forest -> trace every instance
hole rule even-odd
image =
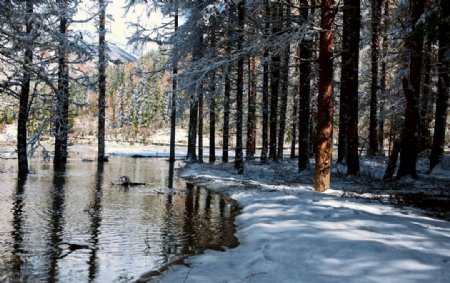
[[[447,282],[450,275],[450,121],[449,101],[450,81],[450,0],[189,0],[110,0],[8,0],[0,1],[0,282],[46,281],[51,282],[149,282],[156,278],[164,282]],[[119,18],[127,23],[127,46],[113,40],[119,32],[112,23]],[[121,11],[112,11],[120,1]]]
[[[188,140],[186,160],[203,162],[203,136],[208,134],[209,162],[216,161],[216,135],[220,140],[222,162],[228,162],[230,149],[235,151],[234,164],[238,174],[244,173],[245,159],[253,159],[258,149],[261,162],[276,162],[286,157],[298,158],[298,171],[310,168],[310,157],[314,155],[315,185],[317,191],[329,189],[333,150],[336,144],[336,162],[347,165],[347,175],[360,175],[359,156],[389,156],[384,178],[417,177],[416,161],[421,155],[429,159],[429,171],[441,163],[448,148],[448,115],[449,7],[446,1],[217,1],[130,1],[126,3],[125,11],[143,6],[149,18],[156,9],[165,15],[164,22],[153,28],[145,27],[145,19],[129,23],[135,31],[129,38],[129,44],[142,49],[147,43],[156,43],[160,50],[144,56],[133,67],[110,60],[106,35],[107,1],[91,1],[91,14],[82,19],[75,18],[80,1],[6,1],[1,4],[1,63],[2,123],[17,123],[18,175],[28,172],[27,158],[41,145],[39,141],[43,136],[54,137],[54,150],[42,148],[57,165],[67,161],[69,137],[78,131],[72,119],[84,111],[97,119],[98,161],[105,159],[105,136],[118,127],[128,126],[127,136],[136,136],[140,129],[148,135],[152,117],[159,116],[160,125],[171,126],[170,160],[174,159],[175,128],[181,117],[188,116]],[[71,27],[82,22],[95,22],[99,37],[88,35]],[[133,94],[122,89],[131,86]],[[128,117],[119,116],[126,112]]]

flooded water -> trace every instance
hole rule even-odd
[[[138,278],[141,274],[157,268],[181,256],[196,253],[207,248],[234,247],[238,244],[233,223],[236,207],[234,203],[224,197],[183,182],[169,174],[169,163],[160,159],[136,159],[124,157],[112,157],[109,162],[99,167],[94,163],[70,160],[65,169],[55,173],[52,163],[33,161],[31,165],[32,173],[24,180],[18,180],[10,169],[16,161],[0,160],[0,282],[128,282]],[[118,182],[119,176],[129,176],[132,182],[140,182],[146,185],[126,187],[112,184]]]

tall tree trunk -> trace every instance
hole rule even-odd
[[[238,172],[239,175],[244,173],[243,146],[243,140],[242,142],[243,134],[242,132],[243,128],[243,89],[244,67],[244,61],[243,57],[239,57],[237,64],[237,73],[236,108],[236,155],[235,160],[234,167]],[[242,48],[244,37],[243,33],[244,31],[245,5],[245,1],[241,0],[238,4],[238,29],[239,35],[237,47],[240,51]]]
[[[389,19],[389,0],[385,0],[384,11],[384,32],[382,40],[383,59],[381,65],[380,89],[381,91],[379,107],[378,128],[378,142],[380,149],[380,153],[383,157],[385,154],[384,146],[385,128],[385,116],[386,110],[385,108],[387,92],[387,65],[388,47],[388,43]]]
[[[284,145],[286,125],[287,105],[288,98],[289,76],[289,71],[290,49],[290,43],[286,42],[287,45],[284,51],[283,56],[283,62],[281,68],[281,95],[279,111],[280,111],[279,121],[278,142],[278,148],[277,155],[279,159],[283,159],[284,149]],[[290,1],[286,0],[281,8],[281,15],[285,14],[285,29],[289,29],[290,25]]]
[[[333,84],[332,80],[333,76],[333,56],[334,38],[333,31],[334,27],[335,5],[334,0],[323,0],[321,3],[321,27],[322,31],[320,35],[319,67],[320,71],[319,81],[318,106],[318,112],[317,131],[317,135],[315,159],[316,163],[315,168],[315,180],[314,187],[316,191],[322,192],[330,188],[330,177],[332,149],[332,104]]]
[[[262,143],[261,158],[261,162],[266,163],[268,159],[268,149],[269,143],[268,139],[269,123],[269,53],[267,49],[265,49],[263,55],[263,71],[262,94]],[[266,0],[265,3],[265,15],[268,20],[270,17],[270,0]],[[269,33],[270,24],[267,20],[265,27],[266,33]]]
[[[441,13],[441,17],[439,29],[439,68],[438,93],[436,102],[435,121],[435,127],[434,131],[432,149],[430,157],[430,171],[439,163],[442,161],[445,143],[445,133],[447,125],[449,92],[450,82],[449,78],[450,66],[448,56],[450,49],[450,2],[446,0],[441,0],[440,3]]]
[[[431,135],[430,126],[432,120],[433,102],[432,87],[431,76],[432,64],[433,64],[431,59],[432,55],[432,43],[429,37],[426,42],[426,48],[425,52],[424,65],[425,72],[422,89],[422,94],[420,104],[420,118],[419,130],[421,138],[420,145],[420,150],[424,150],[430,148],[432,143]]]
[[[67,51],[68,45],[66,33],[67,27],[67,3],[64,1],[59,1],[58,5],[59,11],[59,34],[60,38],[58,52],[58,88],[56,96],[56,103],[55,140],[55,144],[54,163],[56,167],[67,162],[68,152],[68,147],[69,115],[69,71],[67,63]]]
[[[99,87],[98,106],[98,112],[99,110],[98,119],[98,162],[106,161],[105,152],[105,119],[106,97],[106,68],[107,64],[106,57],[106,44],[105,37],[106,33],[105,24],[105,19],[106,9],[107,3],[103,0],[99,0],[99,61],[98,65],[99,71],[98,83]]]
[[[278,161],[277,150],[277,133],[278,111],[278,98],[279,94],[280,74],[280,62],[281,60],[280,55],[275,53],[271,57],[271,81],[270,88],[271,92],[270,97],[270,123],[269,146],[269,158],[274,161]],[[281,4],[279,0],[272,1],[271,7],[273,14],[272,20],[273,24],[272,32],[274,36],[277,35],[280,30],[281,10]]]
[[[292,122],[291,126],[292,132],[292,137],[290,151],[290,158],[292,159],[296,158],[296,151],[297,137],[298,115],[299,97],[298,92],[299,94],[299,86],[297,83],[293,92],[294,94],[292,98],[293,102]],[[299,57],[298,59],[297,58],[299,64]],[[296,50],[299,51],[299,48]]]
[[[311,67],[312,49],[313,43],[312,39],[306,39],[300,43],[300,85],[299,92],[300,90],[299,99],[299,127],[298,170],[300,172],[310,167],[309,155],[310,141],[310,129],[311,117],[310,113],[311,95]],[[301,0],[300,2],[302,22],[307,25],[309,18],[308,0]]]
[[[186,160],[189,161],[196,161],[197,159],[196,150],[197,128],[198,103],[198,100],[194,92],[191,94],[190,101],[189,119],[188,138],[188,142],[187,155]]]
[[[19,100],[19,109],[17,133],[17,142],[18,164],[18,174],[19,178],[25,178],[28,173],[27,139],[27,126],[29,111],[29,101],[31,78],[31,70],[30,70],[33,59],[33,55],[32,44],[26,44],[23,65],[23,75],[21,84],[21,88]],[[27,0],[25,4],[26,14],[25,21],[26,33],[28,36],[32,33],[33,27],[34,10],[33,9],[33,1]]]
[[[378,94],[379,85],[378,84],[378,68],[380,41],[381,13],[383,1],[387,0],[371,0],[372,25],[371,48],[371,84],[370,109],[369,132],[369,141],[368,156],[374,156],[379,154],[379,150],[377,130],[377,124]]]
[[[199,163],[203,163],[203,129],[204,103],[203,84],[201,81],[200,84],[197,90],[198,100],[198,161]]]
[[[247,148],[246,155],[248,159],[254,157],[256,150],[256,98],[257,94],[256,85],[257,75],[256,60],[256,56],[251,55],[249,59],[249,63],[250,67],[249,72],[249,78],[248,107],[247,130]]]
[[[213,164],[216,160],[215,146],[216,146],[215,138],[216,132],[216,109],[215,88],[215,79],[216,75],[214,70],[210,77],[210,89],[211,95],[209,103],[209,131],[210,129],[209,136],[209,162]]]
[[[344,19],[343,46],[342,61],[347,63],[342,65],[342,69],[341,100],[343,97],[345,106],[344,111],[348,114],[344,116],[346,127],[347,147],[346,151],[347,157],[347,175],[359,175],[360,171],[359,165],[358,146],[358,98],[359,52],[360,30],[360,0],[344,0]]]
[[[416,163],[418,155],[419,146],[419,142],[418,138],[420,134],[419,129],[420,118],[419,107],[421,83],[422,56],[423,46],[423,34],[422,27],[416,25],[424,11],[424,1],[418,0],[413,0],[410,2],[411,12],[411,35],[407,40],[407,45],[411,51],[410,58],[410,69],[409,80],[403,77],[402,83],[407,102],[405,113],[405,118],[401,141],[402,143],[400,153],[400,163],[397,177],[401,177],[409,175],[415,178],[417,177],[416,168]]]
[[[177,77],[178,71],[177,64],[177,60],[174,60],[172,68],[172,95],[171,100],[170,131],[170,148],[169,161],[174,163],[175,159],[175,148],[176,128],[176,113],[177,105],[176,101],[177,97]],[[176,0],[175,4],[174,27],[174,32],[176,33],[178,29],[178,0]]]
[[[230,74],[229,74],[231,70],[229,66],[226,66],[224,72],[225,72],[224,77],[224,99],[223,124],[223,128],[222,149],[223,149],[222,156],[222,162],[227,163],[229,160],[229,153],[228,155],[229,147],[229,134],[230,112],[230,95],[231,89],[230,78]]]

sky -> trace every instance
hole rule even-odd
[[[106,37],[107,41],[115,43],[136,55],[139,52],[134,51],[132,46],[127,46],[128,37],[132,36],[133,30],[129,26],[129,22],[136,22],[140,20],[142,25],[145,21],[145,27],[152,27],[157,26],[163,19],[162,14],[158,12],[152,12],[148,17],[145,6],[141,5],[130,9],[130,10],[127,14],[124,8],[127,0],[115,0],[110,2],[107,8],[107,15],[112,16],[106,19],[107,23],[106,22],[107,32]],[[89,14],[89,11],[94,9],[92,2],[84,3],[79,7],[77,18],[82,18]],[[77,29],[85,29],[95,34],[96,30],[94,23],[78,25]],[[146,47],[150,49],[156,47],[151,45]]]

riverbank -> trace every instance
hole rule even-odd
[[[311,172],[301,175],[296,173],[295,161],[285,161],[278,164],[261,165],[248,162],[244,176],[235,175],[232,164],[209,165],[205,164],[192,164],[181,171],[181,176],[198,185],[229,195],[239,203],[242,208],[241,214],[236,218],[237,234],[240,244],[236,249],[229,249],[224,252],[208,251],[203,254],[185,259],[185,265],[174,265],[160,277],[152,279],[158,282],[432,282],[447,282],[450,277],[450,222],[426,216],[424,211],[398,204],[394,206],[389,199],[390,189],[385,187],[377,189],[375,194],[360,189],[373,187],[375,181],[365,178],[355,180],[335,175],[333,189],[321,194],[313,191]],[[409,187],[419,188],[420,184],[410,182]],[[407,189],[408,181],[401,188]]]

